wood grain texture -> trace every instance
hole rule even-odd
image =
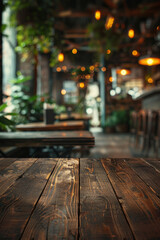
[[[155,167],[156,170],[160,172],[160,159],[156,159],[152,158],[154,159],[148,158],[146,159],[142,159],[144,160],[149,164],[154,167]]]
[[[135,239],[141,240],[154,239],[160,239],[160,200],[153,192],[137,175],[128,165],[123,159],[101,159],[102,163],[104,167],[112,185],[121,204],[123,210],[129,223],[133,233],[134,233]]]
[[[0,161],[0,171],[6,168],[14,162],[16,161],[16,158],[1,158]]]
[[[49,178],[51,173],[54,168],[56,163],[56,159],[38,159],[33,165],[22,177],[18,179],[14,185],[3,194],[0,198],[0,239],[19,239],[28,220],[31,214],[34,209],[37,202]]]
[[[49,239],[77,239],[78,235],[78,212],[79,190],[79,159],[60,159],[57,164],[55,169],[48,182],[46,188],[43,193],[28,224],[22,237],[23,240],[25,239],[27,240],[32,239],[36,240]]]
[[[24,159],[20,158],[22,159],[18,159],[15,161],[8,167],[0,171],[0,195],[2,195],[7,189],[13,185],[18,178],[22,177],[22,173],[23,175],[27,169],[32,166],[32,165],[37,159],[32,158]]]
[[[127,222],[121,209],[121,207],[113,190],[108,179],[105,171],[100,161],[93,159],[81,159],[80,164],[80,225],[79,227],[80,239],[134,239]]]
[[[160,172],[155,169],[152,165],[148,164],[145,160],[141,159],[128,159],[130,160],[126,162],[129,164],[129,165],[137,174],[150,188],[150,189],[160,197]]]

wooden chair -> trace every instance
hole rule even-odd
[[[130,141],[131,145],[133,143],[134,146],[135,144],[136,136],[138,121],[138,113],[136,111],[132,111],[134,112],[131,112],[130,119],[130,135],[131,133]]]
[[[160,110],[158,111],[157,112],[155,120],[155,127],[153,139],[154,149],[155,151],[155,155],[158,159],[159,155],[160,141]]]
[[[137,122],[136,137],[135,145],[136,147],[137,148],[141,150],[142,153],[145,147],[145,137],[147,122],[147,111],[145,110],[140,110],[138,113]]]

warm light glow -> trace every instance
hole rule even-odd
[[[133,50],[132,53],[133,56],[139,56],[140,55],[138,51],[137,50]]]
[[[95,14],[95,18],[96,20],[100,20],[101,16],[101,12],[98,10],[96,10]]]
[[[127,75],[131,73],[131,71],[126,69],[119,69],[121,70],[117,70],[117,73],[123,76]]]
[[[85,71],[85,67],[81,67],[81,71]]]
[[[107,30],[111,28],[112,28],[114,21],[114,17],[110,17],[112,16],[108,17],[107,17],[105,25],[105,27]]]
[[[147,81],[149,82],[147,83],[153,83],[153,80],[150,76]]]
[[[62,70],[65,71],[67,70],[67,66],[62,66]]]
[[[79,82],[79,87],[82,88],[86,87],[85,86],[85,85],[82,81],[80,84]]]
[[[57,67],[56,70],[58,72],[62,71],[61,70],[61,67]]]
[[[73,48],[72,51],[73,54],[77,54],[77,49],[75,48]]]
[[[113,77],[110,76],[109,79],[110,82],[113,82]]]
[[[129,29],[128,34],[129,38],[134,38],[134,30],[133,29]]]
[[[107,49],[106,53],[109,54],[111,53],[111,50],[109,49]]]
[[[160,30],[160,26],[157,26],[156,30],[157,29],[158,32]]]
[[[93,71],[94,70],[94,66],[90,66],[90,70]]]
[[[90,74],[88,74],[84,77],[87,79],[90,79]]]
[[[147,57],[149,58],[145,57],[147,58],[143,58],[139,60],[139,64],[144,65],[151,66],[155,65],[159,65],[160,63],[160,58],[156,57],[158,58],[154,57]]]
[[[65,95],[66,94],[66,90],[64,89],[62,89],[61,92],[62,95]]]
[[[106,67],[102,67],[101,69],[104,73],[106,71]]]
[[[63,62],[64,60],[64,54],[62,53],[61,52],[58,56],[58,60],[59,62]]]

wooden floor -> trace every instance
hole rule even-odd
[[[108,240],[112,239],[139,240],[160,240],[160,159],[124,158],[82,159],[48,159],[36,158],[22,159],[4,158],[0,160],[0,240],[7,239],[40,240],[57,239],[62,240],[66,239],[77,240]]]

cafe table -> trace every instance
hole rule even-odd
[[[5,147],[32,147],[30,148],[36,147],[36,152],[39,152],[39,148],[42,147],[50,146],[50,150],[52,148],[54,155],[59,156],[57,157],[62,156],[66,153],[68,157],[69,155],[70,157],[71,151],[74,147],[79,146],[81,147],[81,151],[82,153],[89,147],[93,147],[95,143],[95,141],[94,137],[91,132],[82,130],[82,131],[31,131],[27,131],[5,132],[0,132],[0,146],[2,150],[0,150],[1,155],[5,157],[5,153],[4,153],[2,148]]]
[[[126,158],[104,158],[100,159],[78,158],[0,158],[0,239],[17,239],[30,240],[67,239],[104,240],[113,239],[156,240],[160,239],[160,159]]]
[[[43,122],[37,122],[22,124],[20,124],[16,126],[16,130],[23,131],[61,131],[61,130],[65,131],[70,130],[68,131],[75,130],[82,130],[86,127],[85,126],[83,121],[59,121],[61,122],[56,122],[52,124],[46,124]]]

